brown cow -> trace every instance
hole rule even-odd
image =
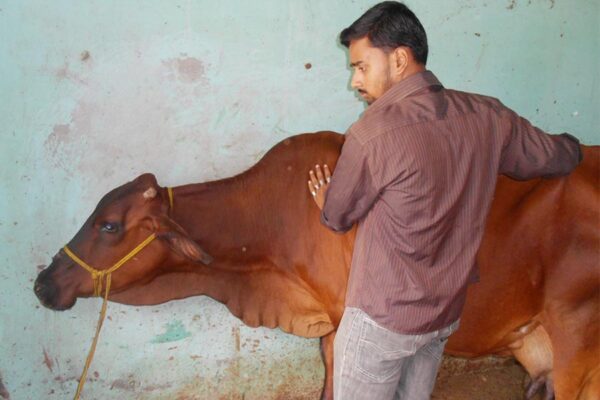
[[[131,305],[150,305],[197,295],[207,295],[223,303],[248,326],[278,327],[287,332],[306,337],[320,337],[327,376],[322,398],[331,399],[332,343],[342,312],[355,229],[344,235],[335,234],[319,224],[318,211],[305,188],[306,172],[316,163],[334,166],[344,139],[342,135],[326,132],[294,136],[278,144],[247,172],[225,180],[174,187],[174,206],[170,209],[168,191],[158,185],[153,175],[146,174],[108,193],[67,246],[90,266],[108,268],[154,231],[158,238],[113,275],[110,300]],[[531,393],[545,386],[550,397],[555,389],[556,399],[600,399],[600,273],[599,192],[600,147],[584,147],[584,161],[570,176],[560,179],[519,182],[500,177],[479,256],[481,282],[471,286],[460,329],[448,342],[447,352],[468,357],[489,354],[512,354],[523,364],[533,378]],[[90,297],[94,291],[91,276],[60,251],[35,282],[35,292],[45,306],[59,311],[73,307],[77,297]],[[215,259],[210,265],[203,265],[209,258],[204,250]]]

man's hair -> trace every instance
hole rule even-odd
[[[402,3],[391,1],[384,1],[372,7],[351,25],[343,30],[340,35],[340,41],[345,47],[349,47],[352,40],[368,37],[373,46],[388,51],[403,46],[410,48],[416,61],[424,65],[427,61],[428,49],[426,33],[420,21],[410,9]]]

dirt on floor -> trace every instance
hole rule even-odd
[[[472,360],[468,360],[445,356],[441,366],[431,400],[525,400],[525,390],[528,377],[525,371],[514,359],[498,357],[488,357]],[[533,400],[541,400],[542,396],[537,395]]]

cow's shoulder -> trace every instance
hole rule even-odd
[[[344,135],[342,134],[330,131],[318,131],[320,132],[298,134],[284,139],[271,148],[252,169],[261,170],[272,170],[273,165],[286,165],[288,169],[297,166],[308,167],[312,164],[319,163],[328,163],[333,165],[338,157],[344,142]]]
[[[282,140],[274,146],[266,153],[265,157],[273,153],[285,152],[308,151],[318,151],[324,149],[334,149],[339,151],[344,141],[344,135],[342,134],[331,131],[320,131],[312,133],[305,133],[291,136]]]

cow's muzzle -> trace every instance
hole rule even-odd
[[[44,307],[54,310],[60,311],[72,308],[76,301],[76,298],[73,298],[72,301],[65,302],[61,301],[60,290],[53,282],[51,275],[52,268],[49,267],[40,272],[35,282],[33,290],[39,300]]]

